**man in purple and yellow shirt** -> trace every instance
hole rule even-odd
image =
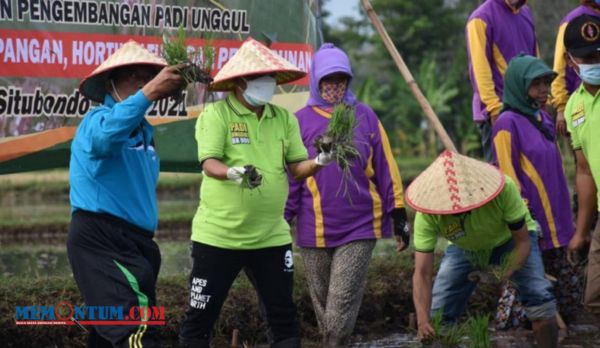
[[[349,87],[353,75],[348,57],[341,49],[326,43],[315,53],[310,74],[310,97],[306,106],[296,113],[303,143],[311,156],[318,152],[313,145],[315,137],[326,132],[335,106],[343,103],[353,108],[356,116],[356,126],[354,130],[354,144],[360,156],[351,162],[347,177],[337,164],[325,167],[319,173],[301,182],[290,180],[289,196],[285,213],[286,220],[296,219],[296,243],[300,248],[310,292],[318,323],[323,339],[323,346],[330,347],[344,346],[352,332],[361,303],[371,254],[377,240],[396,235],[399,252],[408,246],[409,230],[403,200],[403,191],[399,171],[393,156],[385,130],[372,109],[356,100]]]
[[[473,119],[478,125],[481,135],[483,154],[486,161],[491,161],[491,127],[498,116],[502,107],[503,75],[511,58],[521,53],[537,56],[538,51],[533,18],[530,10],[525,4],[527,0],[487,0],[474,11],[469,17],[466,28],[466,36],[470,78],[473,89]]]
[[[552,99],[552,103],[557,112],[556,119],[556,127],[559,134],[563,136],[567,136],[567,131],[564,113],[565,107],[569,97],[580,84],[581,80],[573,68],[568,65],[564,40],[565,27],[575,18],[584,14],[597,17],[600,17],[600,5],[594,0],[581,0],[581,5],[577,7],[570,12],[561,20],[556,39],[553,70],[559,74],[553,82],[551,91]]]

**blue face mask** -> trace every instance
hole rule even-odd
[[[579,64],[579,75],[582,80],[587,83],[591,85],[600,86],[600,64]]]

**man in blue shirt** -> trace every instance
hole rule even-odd
[[[72,216],[67,243],[67,250],[74,277],[87,306],[121,306],[124,313],[129,313],[130,308],[156,305],[155,286],[161,260],[159,249],[153,238],[158,219],[155,189],[159,173],[159,158],[154,148],[152,126],[145,120],[145,115],[152,102],[172,95],[184,87],[184,82],[178,72],[179,66],[166,67],[166,62],[148,51],[132,40],[120,48],[80,83],[80,90],[83,95],[102,104],[89,112],[82,121],[72,142],[70,165],[70,175]],[[145,324],[146,318],[141,317],[142,325],[93,326],[87,347],[125,347],[134,346],[155,347],[159,346],[154,327]]]

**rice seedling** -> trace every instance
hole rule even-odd
[[[465,324],[465,332],[468,334],[469,340],[468,346],[471,348],[487,348],[491,346],[490,340],[489,325],[490,317],[486,313],[481,315],[476,315],[468,319]]]
[[[202,48],[202,60],[200,64],[203,71],[210,76],[214,62],[215,56],[215,51],[212,39],[206,39]]]
[[[353,160],[358,159],[360,155],[354,143],[354,132],[357,125],[356,117],[354,108],[346,104],[342,103],[337,105],[334,109],[326,132],[322,135],[316,137],[313,143],[318,152],[333,152],[335,157],[335,161],[342,170],[342,178],[338,192],[342,191],[344,196],[350,199],[348,195],[348,183],[354,180],[350,169]]]
[[[431,344],[432,346],[447,347],[459,347],[466,333],[466,325],[456,324],[445,325],[443,322],[443,310],[441,309],[434,313],[431,319],[432,326],[436,333],[434,337],[426,341],[427,344]]]
[[[186,33],[182,26],[178,28],[177,36],[170,38],[165,34],[163,36],[163,43],[162,54],[168,65],[187,64],[184,68],[180,69],[180,73],[187,84],[198,82],[206,84],[212,82],[212,78],[210,76],[210,71],[205,71],[206,66],[199,66],[196,62],[198,61],[199,51],[197,50],[188,50],[186,43]],[[210,58],[210,67],[214,58],[214,50],[211,48],[204,47],[203,52],[206,56],[207,51]]]
[[[514,251],[512,251],[502,256],[499,264],[491,267],[491,272],[499,281],[503,279],[510,268],[513,266],[514,260],[516,256]],[[511,280],[506,280],[509,281]]]

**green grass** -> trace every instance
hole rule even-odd
[[[81,305],[83,301],[71,276],[30,278],[16,276],[3,279],[0,283],[0,312],[5,313],[0,319],[0,341],[12,343],[16,346],[31,346],[31,342],[36,342],[36,346],[56,346],[65,347],[84,346],[85,336],[77,327],[28,326],[24,327],[17,327],[14,322],[15,306],[38,305],[54,305],[60,301],[68,301],[75,305]],[[392,330],[396,331],[407,324],[405,316],[412,310],[411,288],[406,280],[412,272],[412,267],[404,267],[409,263],[405,260],[411,258],[410,253],[396,257],[375,257],[370,268],[364,298],[355,331],[365,337],[380,336]],[[219,322],[216,326],[214,346],[221,347],[227,346],[233,329],[240,329],[240,342],[246,341],[253,346],[266,342],[265,325],[258,314],[256,294],[245,276],[239,276],[230,291],[222,310]],[[162,269],[157,286],[158,304],[165,306],[167,325],[160,328],[159,334],[165,342],[176,342],[178,332],[188,296],[188,269],[174,275],[169,269]],[[297,306],[303,339],[307,345],[318,341],[319,337],[311,300],[305,283],[304,272],[301,260],[297,255],[295,259],[295,276],[294,299]],[[182,268],[188,267],[190,261],[187,243],[179,243],[163,248],[163,252],[181,254]]]
[[[46,225],[67,225],[70,220],[70,208],[67,201],[53,204],[43,204],[8,206],[0,210],[0,228],[17,227],[25,229],[29,227],[38,227]],[[198,206],[198,201],[194,200],[165,200],[159,202],[159,221],[164,222],[187,221],[191,222]]]
[[[188,174],[178,173],[171,173],[167,174],[165,173],[161,173],[158,184],[158,190],[167,189],[174,189],[191,186],[199,186],[202,180],[203,175],[199,173]]]
[[[411,182],[423,171],[432,163],[434,159],[425,157],[424,158],[418,157],[397,157],[396,161],[399,167],[402,180],[405,185]]]
[[[68,174],[68,170],[62,169],[58,170],[53,170],[4,175],[0,175],[0,195],[12,193],[56,194],[62,192],[68,192],[69,188]],[[160,173],[158,184],[158,189],[175,189],[200,184],[202,180],[202,174],[198,173]]]
[[[50,170],[15,174],[0,175],[0,196],[12,193],[37,194],[35,195],[46,194],[51,195],[63,192],[68,192],[69,188],[68,173],[67,169]],[[195,185],[199,185],[202,179],[202,174],[198,173],[163,173],[160,174],[158,185],[158,190],[165,189],[176,189],[183,188]],[[430,164],[434,160],[430,158],[408,157],[397,157],[396,160],[400,169],[402,178],[405,183],[410,182]]]
[[[69,194],[68,171],[63,169],[0,176],[0,202],[4,208],[0,210],[0,228],[13,227],[25,228],[47,225],[66,225],[69,221]],[[161,173],[158,184],[157,190],[159,194],[159,218],[160,222],[191,221],[198,205],[199,189],[202,179],[202,174],[196,173]],[[413,158],[398,158],[403,180],[411,180],[430,163],[431,159]],[[409,217],[414,219],[414,212],[408,208]]]

